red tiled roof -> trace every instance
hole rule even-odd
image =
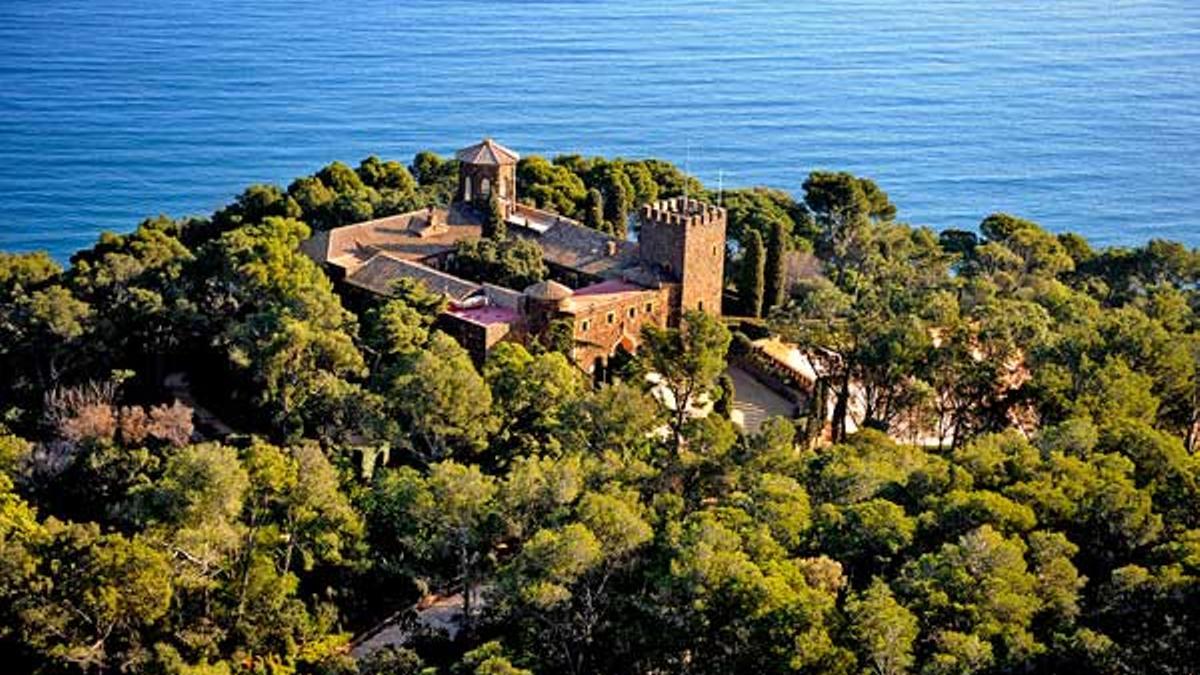
[[[415,262],[400,259],[387,253],[377,253],[346,278],[346,282],[382,295],[390,295],[397,281],[407,278],[419,281],[431,291],[442,294],[453,300],[461,299],[479,290],[481,286]]]
[[[515,164],[520,158],[516,152],[497,143],[489,137],[479,143],[457,151],[456,158],[463,163],[478,165],[502,165]]]
[[[561,310],[568,313],[575,313],[586,312],[605,305],[620,304],[639,297],[646,298],[652,298],[657,297],[657,292],[631,283],[615,279],[610,279],[578,289],[560,305]]]
[[[518,312],[510,308],[492,305],[487,306],[463,308],[450,308],[447,313],[458,318],[482,325],[507,324],[516,323],[519,319]]]
[[[385,252],[397,258],[408,260],[419,260],[451,250],[462,240],[481,236],[482,230],[477,217],[466,210],[456,208],[449,211],[439,209],[433,215],[437,226],[430,225],[431,215],[428,210],[421,210],[341,227],[316,235],[305,250],[319,262],[331,262],[352,271],[379,252]]]
[[[534,239],[542,249],[545,261],[551,264],[599,277],[631,264],[636,258],[636,244],[618,239],[565,218],[554,224],[542,234],[517,228],[510,229],[510,233]]]
[[[616,279],[610,279],[593,284],[579,289],[574,292],[575,297],[584,296],[605,295],[629,292],[643,291],[646,288],[628,282]]]

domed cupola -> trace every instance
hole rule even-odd
[[[572,296],[573,292],[569,287],[557,282],[546,280],[534,284],[528,287],[523,291],[525,315],[529,327],[532,332],[537,333],[545,329],[558,316],[564,302]]]

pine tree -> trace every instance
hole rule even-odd
[[[750,231],[739,270],[738,291],[742,304],[743,313],[751,317],[757,317],[762,316],[765,290],[765,250],[761,235],[756,231]]]

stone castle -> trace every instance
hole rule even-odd
[[[638,242],[624,241],[557,214],[518,202],[516,172],[519,154],[489,139],[455,153],[459,164],[459,183],[453,202],[445,209],[431,208],[341,227],[317,234],[304,245],[307,253],[320,263],[344,288],[386,296],[401,278],[415,279],[447,297],[449,307],[438,320],[438,327],[453,336],[480,362],[499,341],[512,340],[526,342],[544,336],[554,325],[571,327],[574,363],[589,373],[599,374],[618,351],[637,352],[643,325],[677,326],[683,311],[698,310],[719,315],[721,308],[725,252],[726,210],[692,199],[678,197],[644,205],[638,210]],[[468,281],[449,273],[458,241],[482,236],[482,217],[474,205],[494,197],[501,204],[509,236],[533,239],[540,245],[549,273],[548,279],[521,290]]]

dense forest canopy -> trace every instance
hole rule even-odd
[[[480,368],[433,323],[445,300],[412,283],[352,311],[320,268],[297,249],[312,231],[446,202],[454,191],[456,165],[425,151],[408,165],[370,157],[354,168],[337,162],[286,187],[254,185],[209,218],[152,218],[127,235],[106,234],[64,268],[43,254],[0,254],[0,654],[8,672],[211,674],[248,673],[814,673],[1195,672],[1200,659],[1200,336],[1200,254],[1172,242],[1096,250],[1078,235],[1052,233],[1011,214],[988,215],[975,233],[911,227],[875,182],[844,173],[814,172],[792,193],[762,188],[711,193],[665,161],[525,157],[517,169],[523,198],[611,233],[624,234],[637,203],[687,192],[727,206],[733,327],[768,331],[831,356],[820,386],[832,403],[826,444],[814,405],[801,420],[773,419],[751,435],[730,422],[727,353],[746,348],[747,336],[708,315],[688,314],[679,329],[647,330],[643,348],[612,384],[596,387],[561,353],[570,345],[501,345]],[[349,640],[425,597],[467,588],[456,637],[414,627],[406,643],[355,660]],[[501,235],[464,246],[464,267],[515,282],[542,276],[536,251],[512,250]],[[643,385],[651,371],[680,402],[716,401],[713,414],[697,418],[666,406]],[[863,391],[866,422],[855,432],[847,422],[851,382]],[[916,423],[941,429],[935,444],[909,445],[900,431]]]

